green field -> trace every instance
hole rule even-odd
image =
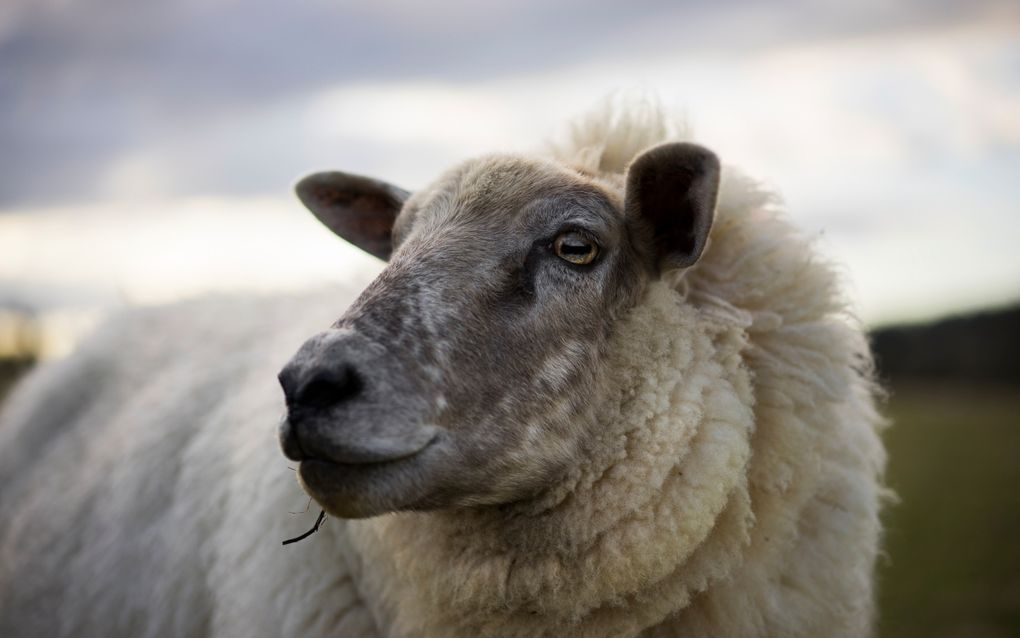
[[[888,509],[885,517],[887,558],[880,563],[881,636],[889,637],[1020,637],[1020,391],[1015,388],[966,388],[950,385],[905,385],[895,388],[887,411],[895,422],[886,435],[890,458],[887,483],[899,494],[900,503]]]
[[[900,502],[886,510],[886,555],[879,564],[881,618],[880,635],[887,638],[991,638],[1020,636],[1020,391],[1009,388],[964,388],[957,385],[907,384],[895,388],[886,410],[895,423],[885,434],[890,456],[888,483],[899,495]],[[0,399],[26,363],[0,361]]]

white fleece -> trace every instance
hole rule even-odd
[[[70,358],[41,368],[19,387],[0,415],[0,634],[4,636],[573,636],[866,636],[873,621],[873,566],[878,546],[883,453],[867,341],[847,312],[837,275],[807,240],[780,218],[768,193],[728,170],[708,248],[698,264],[672,281],[648,285],[642,301],[617,327],[610,355],[615,377],[598,400],[606,424],[590,455],[529,514],[509,520],[473,510],[394,514],[354,523],[329,519],[315,536],[285,548],[279,542],[307,529],[317,512],[300,491],[273,435],[284,408],[274,375],[305,338],[337,318],[354,295],[347,289],[276,299],[208,300],[137,312],[114,322]],[[671,134],[656,109],[639,105],[627,114],[608,106],[579,127],[553,155],[618,188],[630,157]]]

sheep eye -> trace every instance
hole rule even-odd
[[[558,236],[553,243],[553,249],[556,255],[562,259],[576,265],[584,265],[592,263],[598,254],[598,247],[596,243],[578,232],[567,232]]]

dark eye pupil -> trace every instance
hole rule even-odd
[[[565,241],[560,244],[560,251],[566,255],[585,255],[591,252],[593,247],[592,244],[586,243]]]

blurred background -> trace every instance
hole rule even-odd
[[[572,0],[493,3],[460,0],[351,2],[240,0],[5,0],[0,6],[0,395],[33,362],[65,353],[104,315],[126,305],[164,303],[208,292],[289,290],[370,276],[380,264],[337,241],[297,204],[289,190],[297,177],[317,169],[334,168],[381,177],[413,190],[451,163],[482,151],[534,149],[570,120],[613,92],[654,95],[686,121],[696,139],[782,194],[788,213],[844,266],[861,319],[871,329],[881,372],[890,389],[889,482],[902,500],[886,513],[886,554],[880,565],[881,636],[1020,636],[1020,115],[1020,4],[1013,0],[812,0],[683,2]]]

